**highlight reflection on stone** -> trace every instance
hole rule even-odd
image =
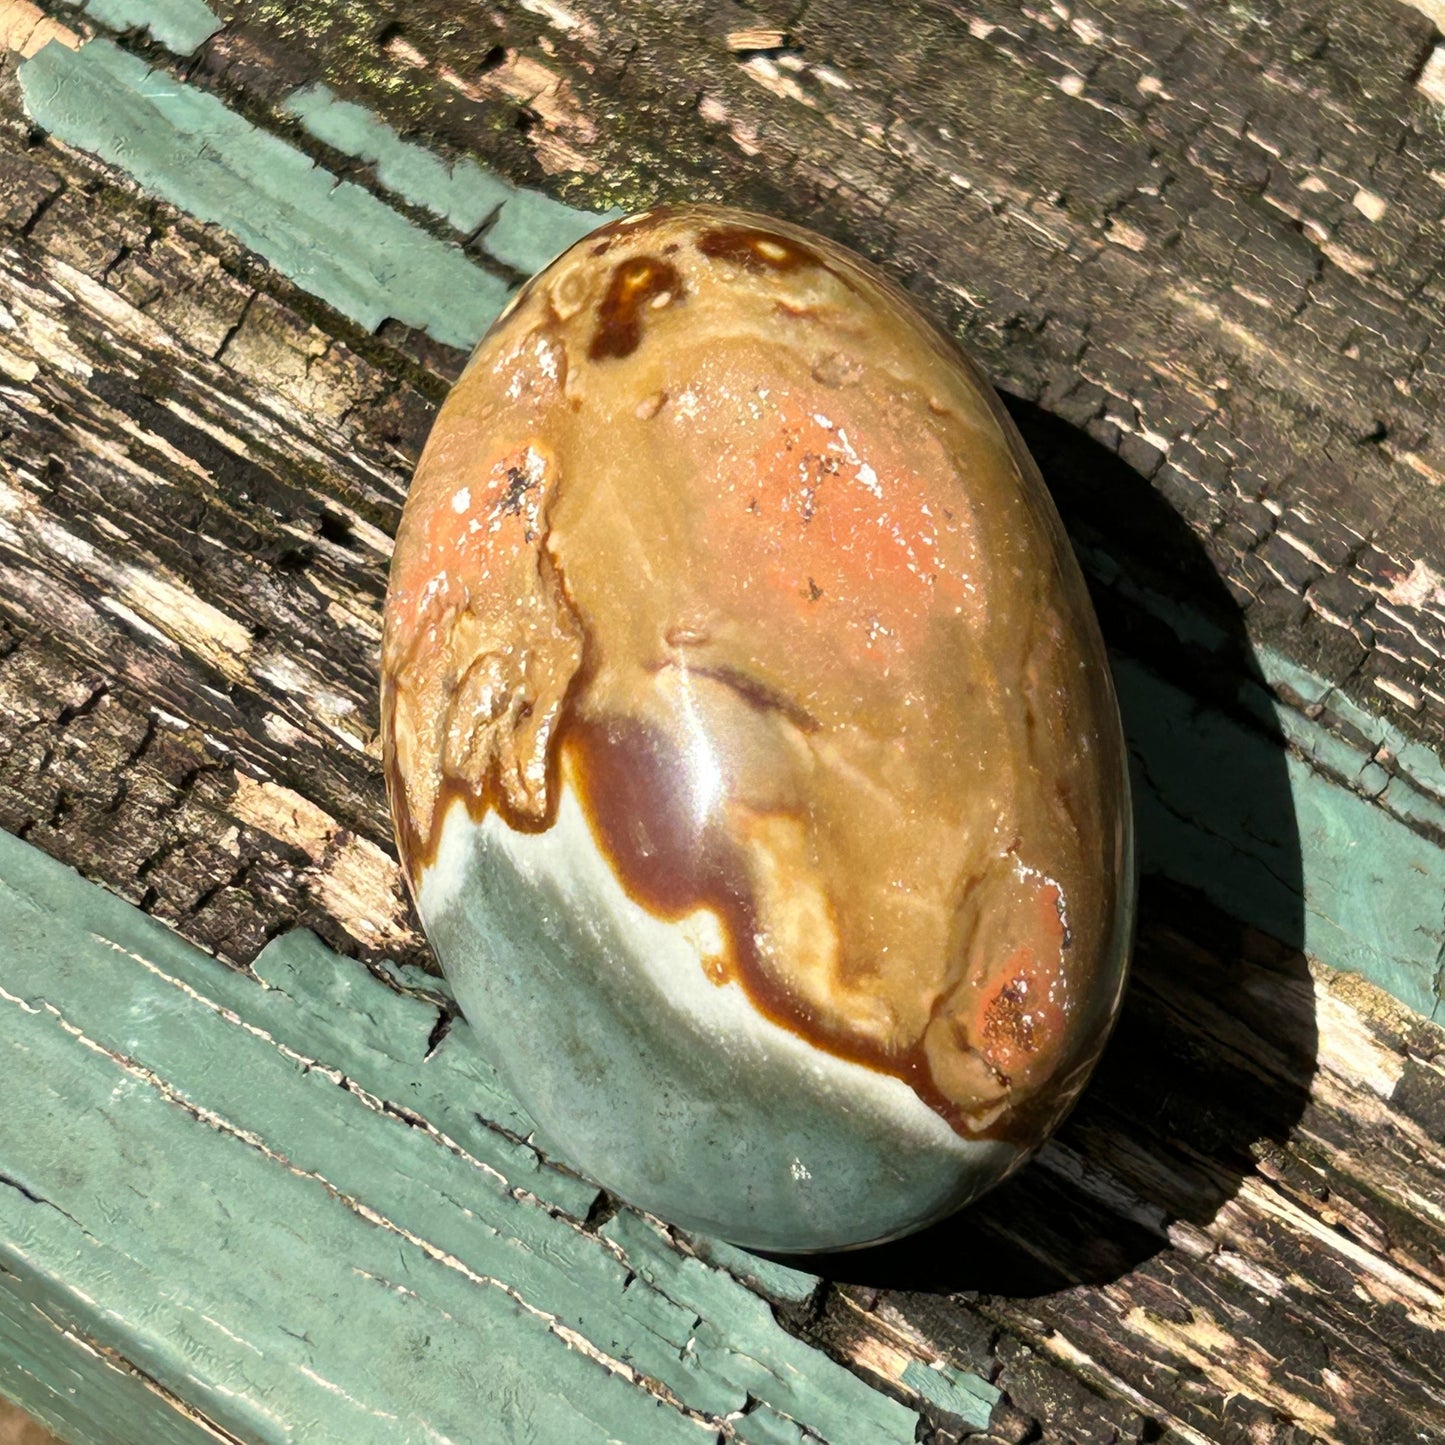
[[[534,279],[488,336],[442,410],[409,496],[390,577],[383,662],[384,737],[398,838],[425,926],[469,1020],[554,1149],[605,1186],[676,1223],[777,1250],[840,1248],[921,1228],[1001,1179],[1053,1128],[1083,1086],[1117,1008],[1126,963],[1133,888],[1124,752],[1106,663],[1080,575],[1036,471],[985,382],[884,280],[849,253],[793,227],[731,212],[691,208],[653,212],[599,230]]]

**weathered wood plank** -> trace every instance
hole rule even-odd
[[[44,1311],[53,1339],[8,1365],[7,1384],[75,1440],[109,1439],[94,1413],[97,1378],[136,1408],[135,1380],[149,1392],[129,1438],[306,1438],[309,1420],[349,1439],[471,1438],[530,1439],[751,1437],[745,1422],[763,1406],[827,1441],[913,1439],[913,1419],[787,1333],[735,1277],[630,1213],[598,1212],[596,1190],[550,1167],[515,1132],[526,1126],[463,1028],[437,1038],[438,1005],[394,989],[300,936],[270,945],[249,977],[209,960],[137,911],[0,833],[0,892],[10,926],[0,968],[5,1074],[14,1092],[0,1157],[0,1252],[9,1302]],[[1288,1415],[1321,1439],[1405,1438],[1406,1429],[1445,1427],[1438,1227],[1415,1240],[1386,1232],[1400,1219],[1422,1224],[1411,1196],[1445,1199],[1445,1145],[1427,1131],[1445,1101],[1445,1075],[1398,1052],[1429,1042],[1429,1027],[1373,999],[1374,1023],[1349,1009],[1329,978],[1316,985],[1330,1027],[1294,1150],[1275,1148],[1228,1203],[1260,1127],[1261,1066],[1297,1079],[1310,1060],[1280,1049],[1222,1060],[1207,1045],[1224,1030],[1202,1023],[1198,1059],[1174,1059],[1177,1094],[1125,1157],[1110,1114],[1159,1069],[1147,1040],[1181,1041],[1161,1016],[1221,997],[1220,976],[1155,978],[1146,953],[1144,978],[1101,1086],[1025,1182],[921,1242],[839,1263],[836,1270],[948,1291],[1006,1284],[1010,1295],[956,1302],[940,1320],[938,1299],[837,1288],[761,1266],[756,1279],[807,1337],[943,1417],[983,1425],[1003,1390],[1016,1408],[1068,1406],[1072,1439],[1122,1420],[1139,1440],[1151,1415],[1199,1440]],[[1247,964],[1238,1009],[1256,1027],[1306,1002],[1277,953]],[[60,1354],[85,1364],[73,1402],[37,1387]],[[1195,1390],[1153,1401],[1150,1375],[1185,1360],[1198,1376]],[[1201,1157],[1195,1114],[1216,1131],[1240,1124],[1239,1146]],[[1069,1276],[1098,1278],[1098,1288],[1020,1298]],[[1362,1133],[1396,1158],[1370,1166],[1357,1153]],[[1103,1400],[1066,1382],[1077,1373],[1103,1388]],[[1111,1213],[1137,1227],[1126,1240]]]
[[[1306,966],[1300,947],[1367,970],[1425,1008],[1439,1007],[1444,776],[1435,752],[1442,541],[1430,475],[1441,470],[1431,339],[1440,319],[1441,144],[1409,67],[1433,42],[1418,17],[1349,4],[1197,11],[1139,0],[1101,12],[953,6],[796,8],[772,18],[789,43],[766,54],[727,47],[750,13],[724,6],[504,8],[462,27],[442,0],[393,16],[316,0],[304,6],[222,6],[225,26],[186,63],[143,50],[380,195],[398,186],[378,122],[308,134],[296,122],[297,89],[323,80],[438,154],[598,205],[712,194],[807,216],[876,256],[988,358],[1057,492],[1091,576],[1125,687],[1150,869],[1193,890],[1147,881],[1138,977],[1118,1039],[1082,1110],[1026,1177],[948,1229],[880,1255],[825,1262],[821,1287],[695,1240],[689,1247],[765,1293],[786,1327],[909,1404],[939,1442],[965,1434],[991,1393],[990,1439],[1388,1440],[1442,1432],[1441,1036],[1361,985]],[[0,139],[0,297],[16,324],[1,334],[0,821],[240,965],[299,920],[370,964],[426,958],[398,894],[376,764],[372,661],[387,540],[433,405],[461,357],[391,323],[374,336],[307,297],[227,236],[127,190],[124,179],[30,133],[10,89]],[[575,1200],[560,1210],[574,1234],[609,1239],[646,1279],[699,1277],[629,1215]],[[457,239],[435,191],[390,198],[430,239]],[[486,1094],[502,1132],[466,1127],[516,1168],[523,1122]],[[717,1428],[738,1438],[787,1438],[787,1423],[763,1407]],[[465,242],[484,269],[507,238],[496,221]],[[353,1046],[345,1014],[314,1048],[319,1059]],[[707,1338],[732,1346],[755,1303]],[[1340,858],[1365,839],[1367,887]],[[874,36],[897,37],[885,69]]]

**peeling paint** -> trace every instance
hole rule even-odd
[[[619,210],[595,213],[572,208],[538,191],[514,187],[467,157],[449,165],[421,146],[405,141],[364,107],[338,98],[320,83],[293,94],[283,108],[298,118],[309,134],[337,150],[370,166],[380,187],[443,218],[465,237],[489,221],[494,222],[479,240],[484,252],[524,275],[532,275],[600,224],[622,216]]]
[[[338,180],[293,147],[255,128],[213,97],[155,70],[104,40],[92,40],[75,52],[51,44],[22,64],[19,77],[29,112],[37,123],[68,142],[122,168],[145,188],[201,219],[224,226],[291,279],[370,331],[390,317],[429,332],[435,339],[460,348],[474,344],[506,301],[507,285],[471,263],[461,250],[427,234],[358,186]]]
[[[513,189],[504,181],[466,158],[450,166],[421,146],[401,140],[396,133],[361,105],[339,99],[325,85],[317,84],[294,93],[282,108],[298,119],[308,134],[340,152],[370,165],[380,186],[412,204],[421,206],[440,216],[461,233],[470,234],[496,213]]]
[[[87,17],[115,31],[142,29],[157,43],[182,56],[190,55],[222,28],[222,23],[201,0],[86,0],[83,9]],[[73,5],[76,0],[64,0]]]

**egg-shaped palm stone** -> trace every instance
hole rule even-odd
[[[985,381],[889,282],[842,248],[786,224],[714,208],[660,210],[603,227],[535,277],[488,334],[440,412],[406,503],[387,593],[383,673],[384,744],[400,849],[424,926],[470,1024],[555,1153],[622,1197],[678,1225],[782,1252],[858,1245],[919,1229],[995,1184],[1041,1142],[1080,1091],[1117,1010],[1128,950],[1133,874],[1124,750],[1106,662],[1083,582],[1037,471]]]

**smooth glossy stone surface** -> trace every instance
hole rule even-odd
[[[858,1245],[920,1228],[997,1182],[1045,1137],[1081,1089],[1117,1010],[1128,950],[1133,882],[1124,752],[1106,663],[1080,575],[1038,474],[985,381],[885,280],[848,253],[798,229],[736,213],[693,207],[649,213],[599,230],[534,279],[483,342],[440,414],[408,499],[388,589],[383,673],[384,737],[399,842],[425,926],[468,1018],[552,1147],[597,1181],[675,1223],[777,1251]]]

